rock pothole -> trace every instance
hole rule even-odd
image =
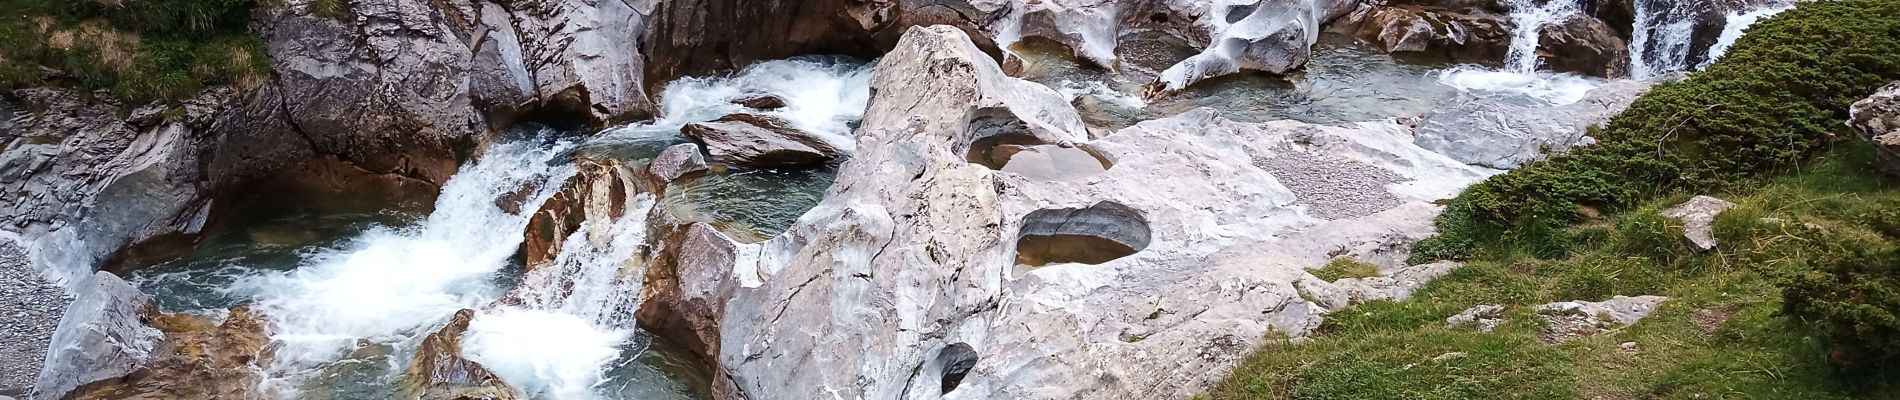
[[[970,345],[963,343],[956,343],[942,350],[937,357],[936,361],[941,372],[940,385],[942,394],[947,394],[957,388],[975,365],[978,359],[978,355]]]
[[[1151,231],[1147,222],[1139,211],[1118,203],[1105,201],[1086,208],[1044,209],[1028,213],[1018,236],[1017,249],[1017,262],[1022,265],[1035,266],[1064,263],[1100,264],[1132,255],[1144,249],[1149,244]]]
[[[1025,123],[1009,114],[981,113],[970,122],[973,136],[978,138],[970,143],[966,156],[966,161],[995,170],[1017,174],[1033,180],[1052,181],[1080,179],[1107,171],[1113,165],[1109,159],[1085,145],[1052,144],[1032,134]]]

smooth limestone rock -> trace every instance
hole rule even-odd
[[[711,155],[711,161],[730,165],[759,168],[792,168],[807,167],[825,163],[846,155],[845,151],[827,142],[823,137],[799,130],[786,121],[774,117],[750,114],[733,114],[713,121],[689,123],[680,131],[686,136],[704,145]]]
[[[1874,145],[1882,168],[1891,174],[1900,175],[1900,82],[1896,82],[1878,90],[1869,97],[1854,103],[1850,108],[1849,126]]]
[[[1713,197],[1698,195],[1688,201],[1663,211],[1662,216],[1677,219],[1683,223],[1684,235],[1689,240],[1698,248],[1704,251],[1711,250],[1718,244],[1713,234],[1713,223],[1716,217],[1737,205],[1734,203]]]
[[[1543,337],[1546,343],[1559,343],[1582,337],[1588,337],[1600,331],[1633,324],[1653,313],[1666,298],[1661,296],[1643,296],[1631,297],[1619,295],[1601,302],[1575,301],[1550,303],[1537,306],[1536,311],[1544,317],[1545,327]]]
[[[1297,282],[1297,286],[1303,296],[1330,310],[1335,310],[1375,300],[1403,301],[1408,299],[1420,288],[1431,281],[1443,276],[1462,266],[1462,262],[1440,261],[1429,264],[1415,265],[1384,272],[1381,276],[1362,278],[1347,278],[1332,282],[1326,282],[1310,275]]]
[[[1463,94],[1442,100],[1433,113],[1424,117],[1416,131],[1416,142],[1419,146],[1469,164],[1508,169],[1555,154],[1561,154],[1576,146],[1594,143],[1594,139],[1587,136],[1588,126],[1604,124],[1628,107],[1638,97],[1654,85],[1654,81],[1625,80],[1612,82],[1591,91],[1580,102],[1558,106],[1532,105],[1495,98]]]
[[[1207,38],[1203,52],[1167,68],[1149,87],[1150,94],[1166,94],[1180,91],[1195,83],[1208,78],[1236,73],[1244,70],[1283,73],[1302,66],[1311,58],[1311,47],[1317,40],[1322,26],[1353,10],[1359,2],[1350,0],[1230,0],[1204,2],[1170,0],[1168,4],[1186,3],[1206,6],[1194,24],[1207,28]]]
[[[1512,36],[1510,20],[1497,14],[1483,13],[1464,13],[1441,8],[1400,5],[1361,4],[1357,9],[1329,25],[1328,29],[1351,35],[1388,53],[1404,53],[1439,57],[1453,62],[1472,63],[1501,63],[1506,57]]]
[[[467,329],[475,311],[468,309],[463,309],[456,312],[443,328],[425,338],[417,349],[415,357],[411,360],[402,382],[403,398],[435,400],[512,400],[520,397],[516,391],[499,377],[482,365],[462,356],[461,338]]]
[[[1341,248],[1356,258],[1397,268],[1409,242],[1429,235],[1439,207],[1431,204],[1492,173],[1419,149],[1406,128],[1386,122],[1337,127],[1283,121],[1260,124],[1231,122],[1206,109],[1137,125],[1086,143],[1115,164],[1105,172],[1075,180],[1039,181],[968,162],[968,151],[984,138],[1015,134],[1050,142],[1087,138],[1074,111],[1057,92],[1005,76],[960,30],[949,27],[914,28],[881,62],[873,79],[874,96],[858,134],[857,154],[844,163],[827,197],[781,236],[744,246],[698,225],[656,247],[675,247],[647,265],[676,272],[666,296],[693,301],[682,344],[714,339],[712,369],[718,398],[1175,398],[1205,391],[1272,332],[1300,336],[1317,326],[1325,309],[1303,298],[1295,283]],[[1292,148],[1383,168],[1402,180],[1377,189],[1401,202],[1373,215],[1329,221],[1308,216],[1294,192],[1252,161]],[[1148,242],[1136,252],[1096,264],[1054,263],[1039,267],[1017,265],[1017,239],[1039,211],[1088,208],[1108,201],[1141,218],[1101,218],[1091,231],[1144,232]]]
[[[99,272],[73,286],[72,290],[79,294],[60,321],[47,354],[46,361],[29,398],[64,398],[83,386],[133,373],[153,357],[165,333],[142,323],[141,319],[153,313],[156,307],[150,298],[125,281],[110,273]]]

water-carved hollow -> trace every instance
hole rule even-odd
[[[1018,174],[1033,180],[1051,181],[1077,179],[1101,173],[1113,166],[1111,161],[1085,145],[1062,145],[1050,144],[1032,134],[1023,122],[1009,115],[995,115],[979,112],[979,116],[972,119],[970,130],[975,140],[970,143],[966,156],[966,161],[996,170]]]
[[[963,343],[956,343],[942,350],[936,358],[936,362],[942,374],[940,380],[942,393],[947,394],[958,387],[978,360],[978,355],[970,345]]]
[[[1132,255],[1144,249],[1150,242],[1150,227],[1139,211],[1115,202],[1102,202],[1086,208],[1046,209],[1032,212],[1027,215],[1018,237],[1017,248],[1017,262],[1022,265],[1037,266],[1062,263],[1099,264]]]

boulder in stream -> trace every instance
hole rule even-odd
[[[461,339],[475,313],[471,309],[463,309],[456,312],[442,329],[424,338],[409,365],[402,383],[403,398],[437,400],[512,400],[520,397],[516,391],[499,377],[482,365],[462,356]]]
[[[1900,81],[1878,89],[1873,95],[1854,103],[1850,109],[1849,125],[1861,136],[1873,144],[1881,166],[1890,174],[1900,175]]]
[[[845,155],[844,150],[827,142],[823,137],[797,129],[788,122],[774,117],[752,114],[732,114],[713,121],[687,124],[682,130],[685,135],[703,144],[711,156],[711,161],[754,168],[798,168],[822,164]]]

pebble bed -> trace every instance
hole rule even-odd
[[[45,280],[28,260],[25,250],[12,240],[0,237],[0,396],[23,396],[29,390],[40,371],[47,348],[60,318],[71,299],[57,283]]]

